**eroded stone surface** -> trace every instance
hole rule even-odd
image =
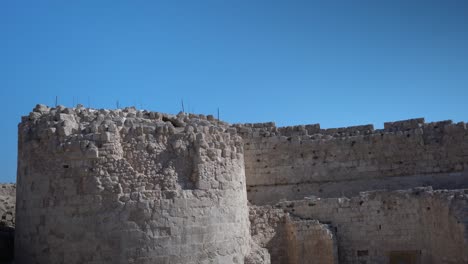
[[[16,197],[16,184],[0,184],[0,226],[13,227],[15,226],[15,217]]]
[[[250,202],[258,205],[275,203],[282,199],[293,200],[312,195],[323,197],[357,196],[359,192],[380,189],[396,190],[424,186],[431,186],[435,189],[449,189],[468,188],[468,130],[463,122],[454,124],[451,120],[424,124],[424,119],[413,119],[402,121],[385,123],[385,129],[374,129],[372,125],[327,129],[320,129],[319,124],[289,127],[277,127],[272,123],[234,125],[244,140],[245,152],[244,156],[248,190],[248,197]]]
[[[338,264],[338,252],[336,236],[330,226],[321,223],[317,220],[305,219],[298,217],[288,217],[286,224],[287,239],[288,259],[288,264]]]
[[[250,242],[243,159],[242,139],[231,129],[223,123],[200,116],[190,116],[182,113],[177,116],[137,110],[133,108],[113,111],[63,107],[51,108],[38,105],[30,115],[24,118],[19,126],[18,205],[16,241],[17,263],[67,263],[243,263],[244,257],[250,253]]]
[[[281,209],[301,219],[316,219],[323,223],[328,223],[336,233],[340,259],[340,263],[389,263],[389,255],[397,253],[410,256],[415,253],[418,263],[468,263],[468,190],[444,190],[434,191],[430,188],[415,188],[415,189],[396,191],[380,191],[364,192],[357,196],[350,198],[314,198],[303,200],[282,202],[277,205],[277,209]]]
[[[468,131],[465,123],[454,124],[450,121],[425,123],[423,118],[384,123],[384,129],[377,130],[371,125],[329,129],[321,129],[319,124],[289,127],[277,127],[272,123],[231,125],[208,116],[181,113],[172,115],[129,108],[116,110],[38,106],[19,124],[19,144],[17,218],[11,211],[11,199],[7,203],[10,209],[0,207],[8,225],[16,225],[16,264],[67,263],[223,263],[272,264],[321,263],[390,263],[394,262],[448,264],[468,263],[468,199],[466,190],[433,190],[429,187],[400,191],[395,190],[431,185],[435,188],[459,189],[468,187]],[[376,189],[388,189],[388,191],[360,192]],[[247,193],[252,205],[247,206]]]

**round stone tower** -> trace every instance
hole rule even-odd
[[[180,114],[176,116],[127,108],[122,110],[94,110],[81,107],[73,108],[57,107],[52,109],[39,104],[30,115],[23,118],[19,126],[18,174],[17,183],[17,212],[15,246],[17,264],[139,263],[243,263],[245,255],[249,254],[249,230],[242,143],[235,129],[209,116]]]

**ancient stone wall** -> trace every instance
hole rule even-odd
[[[30,115],[23,118],[19,126],[19,157],[17,187],[16,258],[16,264],[139,263],[243,263],[250,250],[249,224],[245,182],[242,141],[234,129],[209,117],[181,114],[176,116],[137,110],[130,108],[116,111],[58,107],[53,109],[39,104]]]
[[[250,225],[251,230],[252,240],[261,247],[268,249],[268,251],[271,257],[271,264],[277,264],[288,263],[289,259],[288,250],[288,239],[286,227],[286,224],[288,216],[283,209],[275,209],[270,206],[250,206],[249,215],[251,226]]]
[[[16,264],[168,263],[224,263],[277,264],[396,263],[443,264],[468,263],[468,190],[434,191],[430,188],[417,188],[407,191],[362,191],[380,189],[396,190],[419,186],[453,189],[468,188],[468,132],[465,123],[454,124],[450,121],[426,123],[421,118],[384,124],[384,129],[376,130],[371,125],[321,130],[319,124],[278,128],[273,123],[230,125],[209,116],[186,114],[170,115],[127,108],[115,110],[57,107],[53,109],[39,104],[19,125],[19,137],[16,221],[12,201],[13,184],[0,189],[0,212],[3,225],[16,226]],[[247,207],[247,195],[253,206]]]
[[[292,217],[284,210],[280,208],[274,208],[268,206],[251,206],[250,210],[251,232],[253,241],[260,246],[266,248],[271,256],[271,264],[338,264],[338,259],[336,238],[329,226],[323,224],[316,220],[297,218],[299,217]]]
[[[15,227],[15,217],[16,197],[16,184],[0,184],[0,226]]]
[[[358,196],[350,198],[317,198],[295,201],[281,202],[276,206],[301,219],[316,219],[331,226],[336,234],[338,246],[339,263],[354,263],[358,264],[367,263],[400,263],[395,260],[399,259],[405,263],[443,264],[468,263],[468,190],[434,191],[430,188],[417,188],[409,191],[383,191],[365,192]]]
[[[452,124],[451,120],[424,124],[424,119],[413,119],[404,121],[385,123],[385,129],[374,129],[372,125],[330,129],[320,129],[319,124],[290,127],[277,127],[272,123],[235,125],[245,144],[245,166],[249,201],[255,204],[273,204],[281,199],[301,199],[305,196],[314,195],[322,197],[336,197],[357,195],[361,191],[383,189],[395,190],[420,186],[432,186],[436,189],[468,188],[468,131],[465,123]]]
[[[288,264],[338,264],[338,253],[336,239],[333,231],[327,225],[323,224],[316,220],[304,219],[289,216],[286,225],[288,255]]]

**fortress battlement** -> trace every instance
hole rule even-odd
[[[392,122],[384,122],[384,129],[375,129],[373,124],[334,128],[321,129],[320,124],[314,124],[290,126],[281,127],[277,127],[274,122],[256,123],[234,124],[233,126],[237,128],[238,132],[245,137],[263,137],[282,136],[289,137],[298,136],[306,138],[308,136],[313,139],[323,136],[330,136],[335,138],[342,137],[348,137],[368,135],[396,134],[409,133],[440,133],[446,132],[448,133],[452,130],[457,130],[461,129],[466,130],[466,122],[461,122],[455,123],[451,120],[440,121],[425,123],[424,118],[411,119]]]
[[[131,107],[113,110],[37,105],[29,115],[23,117],[18,127],[18,162],[16,196],[16,207],[11,206],[13,192],[4,192],[4,208],[0,208],[5,224],[16,225],[15,240],[16,264],[159,263],[178,264],[183,263],[270,264],[318,263],[323,264],[354,263],[390,263],[404,254],[405,259],[419,259],[421,263],[467,263],[467,225],[468,189],[468,131],[465,122],[454,123],[450,120],[426,123],[423,118],[384,123],[383,130],[370,125],[322,129],[319,124],[278,127],[274,123],[232,124],[207,116],[181,112],[177,115],[141,110]],[[13,240],[11,231],[4,234],[9,248]]]

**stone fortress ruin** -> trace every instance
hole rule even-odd
[[[209,116],[181,113],[173,115],[129,108],[113,110],[38,106],[19,125],[18,173],[16,189],[16,216],[11,211],[15,202],[9,197],[9,226],[15,226],[15,264],[133,263],[138,264],[160,263],[339,264],[403,263],[408,264],[468,263],[468,188],[468,155],[468,132],[466,124],[447,121],[427,123],[422,118],[386,123],[383,129],[374,129],[372,125],[322,130],[318,124],[292,127],[276,127],[274,123],[244,124],[229,124]],[[2,222],[6,221],[7,209],[1,208]],[[0,196],[4,202],[6,195],[0,190]]]

